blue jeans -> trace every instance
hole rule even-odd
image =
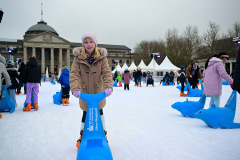
[[[220,107],[220,95],[211,95],[211,101],[210,99],[209,109],[211,106],[211,104],[215,104],[217,106],[215,107]]]
[[[137,77],[137,84],[139,85],[140,84],[141,86],[141,77]]]
[[[146,77],[143,77],[143,82],[146,83]]]
[[[17,105],[15,95],[15,89],[7,89],[8,91],[8,93],[10,97],[13,101],[15,105]]]

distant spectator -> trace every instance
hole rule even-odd
[[[152,85],[154,88],[154,79],[153,81],[151,74],[147,80],[147,85],[146,85],[148,88],[148,85]]]

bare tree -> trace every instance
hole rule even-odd
[[[236,37],[240,36],[239,33],[240,35],[240,22],[236,22],[232,25],[234,26],[228,30],[229,39],[230,38]]]
[[[178,66],[183,65],[187,65],[191,59],[191,56],[188,56],[186,55],[187,51],[186,42],[184,38],[178,35],[178,30],[174,28],[171,30],[169,29],[166,35],[166,53],[169,59],[173,64]]]
[[[186,56],[186,60],[191,61],[191,59],[193,59],[197,57],[197,53],[199,48],[201,44],[201,39],[199,35],[198,34],[198,28],[196,26],[192,27],[193,26],[188,26],[187,28],[186,26],[185,32],[184,30],[183,36],[185,44],[185,55],[183,56]]]
[[[220,32],[219,34],[220,30],[220,26],[216,24],[214,23],[216,22],[213,22],[209,21],[209,29],[206,31],[208,32],[203,35],[203,43],[206,47],[207,49],[208,55],[211,55],[215,53],[215,42],[220,39],[220,34],[219,36]]]
[[[149,64],[152,58],[151,57],[151,53],[158,53],[165,54],[164,51],[165,53],[165,49],[164,42],[162,40],[158,41],[154,40],[153,41],[149,41],[143,40],[145,41],[142,41],[138,44],[137,45],[134,49],[135,57],[134,57],[138,62],[139,64],[142,59],[145,63],[147,65]]]

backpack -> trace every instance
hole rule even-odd
[[[179,81],[181,82],[185,82],[186,81],[186,77],[184,72],[182,72],[181,74],[180,72]]]

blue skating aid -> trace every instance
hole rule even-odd
[[[236,106],[236,97],[237,91],[233,91],[228,100],[225,106],[226,107],[216,107],[216,105],[214,104],[212,104],[211,108],[207,109],[203,109],[199,111],[195,114],[195,117],[202,120],[203,121],[209,126],[215,128],[220,128],[224,129],[225,128],[227,129],[240,128],[240,123],[234,123],[233,121],[235,116]]]
[[[226,81],[222,81],[222,85],[228,85],[230,84]]]
[[[33,93],[33,91],[31,94],[31,107],[33,110],[34,108],[35,110],[34,105]],[[24,106],[25,108],[27,105],[26,101],[25,99]]]
[[[187,82],[187,86],[189,90],[189,93],[191,94],[187,94],[186,97],[201,97],[203,94],[204,90],[196,89],[192,89],[189,82]],[[201,85],[203,88],[202,81],[199,81],[201,82]]]
[[[10,97],[7,90],[7,86],[6,85],[2,85],[2,98],[0,104],[0,112],[6,111],[10,111],[8,112],[13,113],[15,110],[15,104],[11,98]]]
[[[167,84],[167,78],[164,78],[165,81],[161,84],[164,86],[168,85]]]
[[[56,84],[55,79],[51,79],[53,80],[49,82],[52,83],[54,86]]]
[[[177,102],[172,105],[172,108],[177,110],[185,117],[195,117],[195,113],[200,110],[204,108],[205,103],[206,99],[206,96],[203,94],[200,99],[199,101],[188,101],[188,98],[186,101],[182,102]]]
[[[60,92],[55,92],[57,93],[53,95],[53,100],[54,104],[61,105],[62,103],[62,90],[61,88]]]
[[[117,81],[113,82],[113,87],[119,87],[117,85]]]
[[[184,91],[188,91],[188,88],[186,84],[184,87]],[[183,86],[177,86],[176,88],[180,90],[181,92],[181,87]]]
[[[173,83],[174,81],[174,77],[173,79],[173,82],[170,82],[169,81],[169,85],[176,85]]]
[[[105,137],[105,133],[104,132],[100,115],[98,103],[103,99],[106,97],[104,92],[96,94],[91,94],[81,93],[81,99],[85,101],[88,105],[87,113],[86,118],[82,140],[78,151],[77,160],[111,160],[113,159],[111,151],[107,141]]]

